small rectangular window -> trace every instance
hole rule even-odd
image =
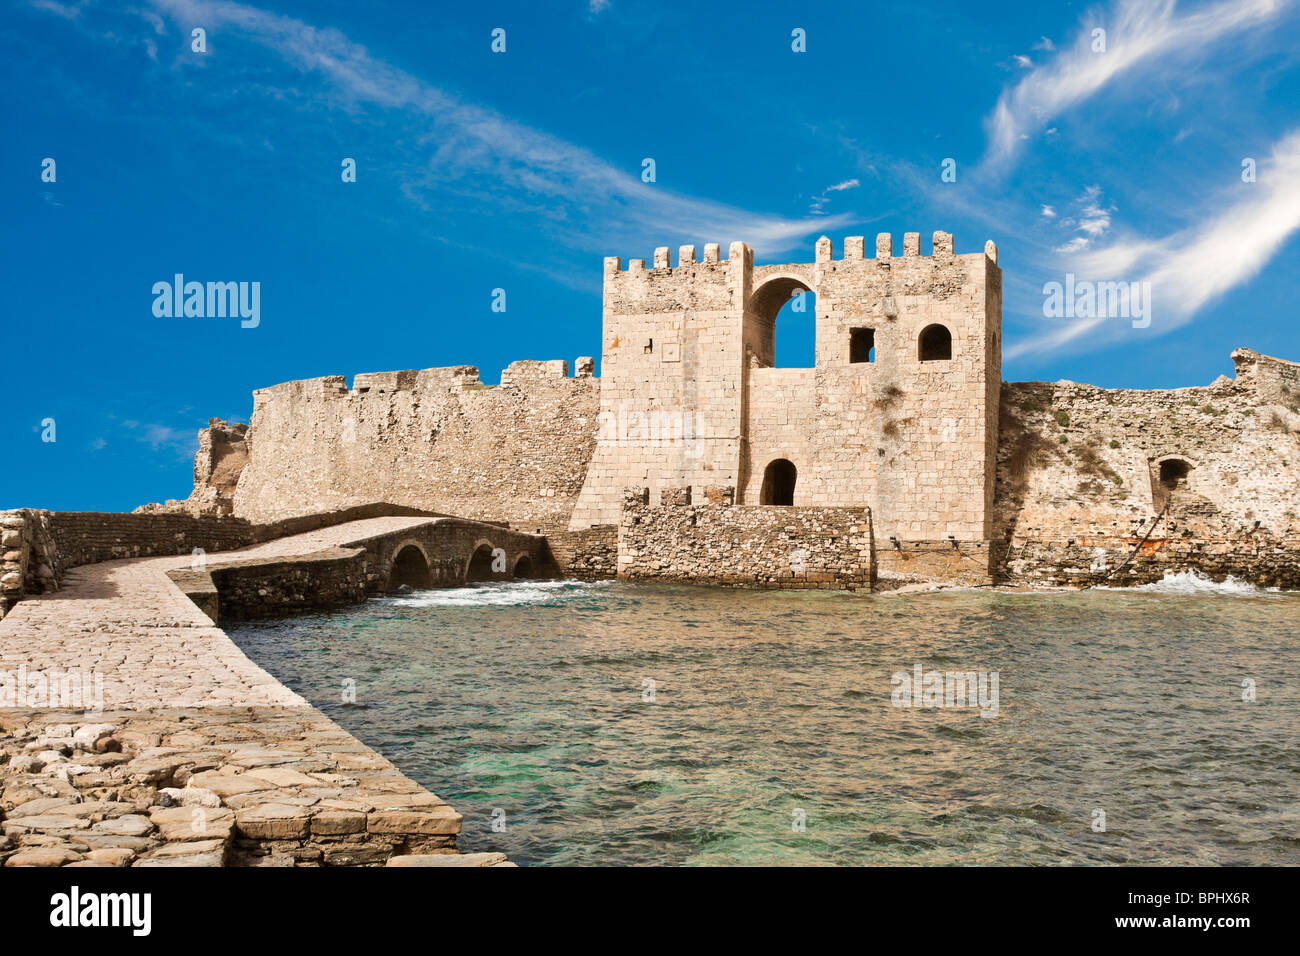
[[[850,334],[850,363],[872,363],[875,359],[874,329],[868,328],[853,328]]]

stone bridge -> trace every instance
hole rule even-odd
[[[355,547],[364,548],[370,558],[373,590],[393,590],[403,585],[416,588],[453,587],[479,581],[498,581],[549,575],[555,572],[544,536],[520,532],[495,524],[457,518],[438,518],[411,527],[358,540],[352,543]]]
[[[206,556],[189,567],[175,567],[166,573],[213,622],[275,616],[360,603],[370,594],[392,591],[404,586],[420,589],[463,586],[468,583],[550,576],[558,571],[544,536],[517,531],[492,523],[452,517],[394,517],[339,525],[317,535],[301,535],[256,547],[249,552],[234,551]]]

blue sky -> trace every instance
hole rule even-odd
[[[212,416],[247,421],[254,387],[321,375],[473,363],[491,383],[509,361],[599,355],[601,257],[650,258],[654,246],[747,240],[760,262],[810,261],[815,237],[861,234],[953,231],[959,253],[997,241],[1005,274],[1005,377],[1148,387],[1204,384],[1232,369],[1227,354],[1237,345],[1300,360],[1295,314],[1300,185],[1300,11],[1284,0],[1128,4],[747,4],[741,8],[618,0],[519,4],[212,3],[196,0],[81,3],[41,0],[8,4],[0,33],[4,113],[5,410],[0,420],[0,506],[114,511],[189,493],[196,431]],[[1045,318],[1043,286],[1069,273],[1088,279],[1151,282],[1151,323]],[[151,287],[179,272],[191,280],[261,282],[260,324],[248,329],[232,318],[156,318]],[[811,354],[811,327],[782,324],[777,358]],[[357,160],[357,182],[341,182],[342,158]],[[506,312],[491,311],[495,288],[506,289]],[[491,51],[493,29],[505,29],[505,53]],[[791,50],[794,29],[806,31],[806,53]],[[643,159],[655,160],[655,183],[641,181]],[[956,161],[956,182],[941,181],[944,159]],[[206,52],[193,51],[192,29],[205,30]],[[55,182],[42,181],[43,159],[55,159]],[[55,420],[55,442],[41,441],[45,419]]]

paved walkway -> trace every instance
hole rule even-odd
[[[0,623],[0,669],[8,673],[74,671],[103,675],[103,713],[28,700],[0,713],[0,860],[7,866],[169,866],[274,865],[510,866],[501,853],[456,854],[460,815],[282,685],[252,661],[181,592],[165,572],[191,566],[189,555],[111,561],[72,569],[59,592],[25,598]],[[236,560],[306,554],[441,520],[418,517],[390,517],[357,521],[206,557],[209,567]]]
[[[71,569],[58,593],[25,597],[0,622],[0,666],[10,670],[24,662],[29,671],[76,670],[104,675],[104,706],[113,710],[244,705],[261,706],[306,706],[304,701],[255,664],[178,589],[165,572],[190,566],[190,556],[168,556],[110,561]],[[388,517],[362,520],[275,540],[236,551],[207,554],[208,566],[241,559],[300,555],[439,520],[422,517]]]

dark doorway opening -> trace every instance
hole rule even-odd
[[[792,506],[797,475],[797,470],[793,463],[786,459],[775,459],[765,469],[759,503],[766,505]]]
[[[1168,459],[1160,463],[1160,473],[1159,477],[1160,483],[1168,489],[1172,490],[1185,483],[1191,468],[1190,463],[1181,459]]]
[[[528,555],[523,555],[515,563],[513,576],[517,579],[527,579],[533,577],[533,566],[531,560]]]

